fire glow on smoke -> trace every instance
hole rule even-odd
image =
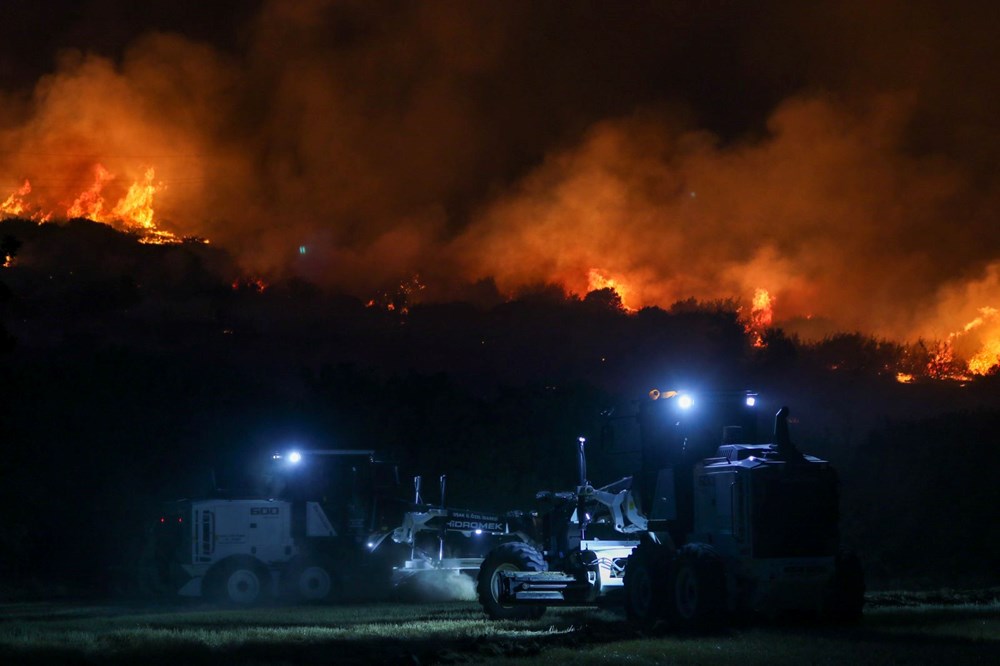
[[[942,340],[924,374],[955,379],[990,372],[1000,355],[1000,257],[996,253],[1000,193],[991,146],[975,129],[993,130],[991,74],[951,55],[988,60],[998,47],[993,31],[951,41],[933,7],[849,1],[819,8],[786,2],[729,25],[739,33],[719,62],[754,63],[753,71],[713,73],[732,77],[739,92],[775,91],[750,125],[726,133],[694,102],[683,104],[698,63],[720,55],[692,28],[721,26],[713,3],[649,3],[604,16],[600,10],[554,11],[548,3],[517,3],[484,10],[480,3],[402,3],[389,21],[378,3],[264,0],[242,28],[240,46],[230,50],[186,35],[154,30],[137,34],[114,55],[68,50],[28,90],[0,91],[0,215],[47,221],[86,216],[159,243],[185,236],[208,237],[234,254],[246,272],[264,282],[292,275],[340,289],[402,314],[415,296],[427,301],[463,298],[485,281],[506,297],[542,285],[557,285],[571,295],[612,288],[627,311],[683,301],[739,299],[749,340],[762,346],[772,325],[812,341],[845,330],[899,340]],[[946,7],[947,23],[985,25]],[[770,49],[771,36],[796,35],[792,48]],[[795,56],[790,69],[772,59],[780,53]],[[678,86],[665,92],[644,82]]]

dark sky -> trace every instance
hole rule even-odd
[[[250,270],[269,275],[293,273],[364,295],[419,273],[429,299],[455,296],[462,284],[490,278],[506,293],[540,282],[554,282],[575,293],[610,282],[633,308],[685,298],[749,300],[759,288],[770,292],[778,319],[802,326],[828,320],[838,327],[901,337],[950,335],[972,354],[1000,337],[1000,289],[999,157],[998,14],[987,2],[867,1],[655,2],[170,2],[5,0],[0,30],[0,200],[30,179],[32,206],[57,216],[93,182],[96,163],[115,175],[103,194],[111,203],[150,166],[164,186],[156,196],[157,221],[177,233],[204,236],[233,250]]]

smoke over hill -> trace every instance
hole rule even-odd
[[[156,225],[176,235],[204,237],[232,252],[245,271],[272,280],[295,275],[366,298],[419,274],[425,300],[446,300],[466,294],[468,285],[493,280],[503,297],[545,282],[578,294],[612,284],[629,307],[664,306],[684,298],[749,300],[758,288],[773,296],[775,320],[808,336],[852,329],[901,339],[948,338],[969,358],[1000,341],[1000,287],[997,107],[1000,95],[990,63],[997,60],[995,15],[972,4],[842,2],[819,9],[781,0],[744,6],[661,3],[597,6],[554,3],[396,3],[264,2],[222,33],[179,19],[180,13],[153,2],[152,18],[122,18],[124,3],[92,3],[57,20],[66,42],[53,45],[47,66],[19,69],[21,86],[4,91],[0,123],[0,199],[31,183],[23,201],[32,215],[64,217],[88,190],[110,211],[154,167]]]

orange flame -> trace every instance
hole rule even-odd
[[[978,375],[986,375],[996,371],[1000,363],[1000,337],[995,330],[993,335],[988,336],[983,342],[981,347],[968,362],[968,370],[972,373]],[[1000,321],[1000,312],[995,308],[987,306],[979,309],[980,315],[965,325],[962,332],[967,333],[975,329],[983,327],[986,323],[995,323]]]
[[[73,218],[82,217],[97,221],[103,221],[104,200],[100,193],[105,185],[116,177],[100,164],[96,164],[94,168],[95,172],[95,179],[93,184],[79,196],[67,210],[67,218]]]
[[[154,196],[165,189],[164,184],[155,182],[155,171],[153,167],[147,167],[142,178],[131,185],[125,194],[109,211],[104,196],[105,187],[115,179],[115,175],[99,163],[94,165],[94,181],[87,189],[80,193],[66,209],[66,219],[81,217],[129,231],[137,233],[141,243],[176,243],[182,240],[172,233],[158,228],[154,222]],[[41,208],[28,202],[26,198],[32,191],[30,183],[26,178],[23,186],[8,197],[0,206],[0,218],[19,217],[47,223],[53,216],[52,212],[42,212]]]
[[[960,381],[969,381],[976,375],[985,375],[995,373],[1000,367],[1000,331],[995,326],[1000,323],[1000,310],[987,306],[979,309],[980,315],[967,323],[961,329],[950,334],[945,340],[938,342],[935,349],[931,352],[927,367],[928,376],[937,379]],[[955,343],[963,341],[963,337],[978,329],[983,329],[990,324],[994,324],[994,330],[986,334],[978,344],[979,349],[967,362],[963,362],[955,350]]]
[[[629,312],[635,312],[636,308],[630,306],[628,302],[631,291],[621,280],[609,277],[598,269],[593,268],[588,271],[588,292],[604,289],[612,289],[618,296],[624,309]]]
[[[0,211],[3,217],[17,217],[23,215],[27,210],[27,206],[23,198],[32,192],[30,182],[26,179],[23,186],[11,194],[0,206]]]
[[[977,375],[986,375],[996,371],[1000,363],[1000,338],[994,338],[989,340],[984,344],[983,348],[970,359],[968,365],[970,372]]]
[[[150,166],[145,173],[143,181],[137,181],[131,185],[125,196],[117,203],[112,212],[113,216],[131,227],[137,227],[145,231],[158,231],[153,223],[153,197],[162,186],[154,185],[155,171]]]
[[[773,306],[774,300],[767,289],[757,288],[752,299],[750,315],[744,326],[744,330],[751,338],[753,346],[759,348],[765,347],[764,334],[773,322]]]
[[[961,363],[957,360],[954,348],[954,333],[945,340],[937,343],[936,347],[931,353],[931,357],[927,364],[927,373],[929,377],[936,379],[959,381],[967,381],[972,378],[963,372]]]

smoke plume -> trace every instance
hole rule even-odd
[[[111,48],[89,49],[85,40],[69,41],[33,85],[0,92],[0,201],[30,180],[32,205],[62,216],[94,181],[97,164],[115,176],[103,186],[110,202],[155,166],[157,225],[179,235],[202,236],[236,253],[247,271],[270,278],[295,275],[366,296],[419,274],[428,298],[453,298],[468,284],[492,279],[502,294],[549,282],[579,295],[598,284],[615,284],[627,306],[666,305],[681,298],[749,300],[759,288],[773,296],[776,321],[830,320],[835,327],[907,339],[962,333],[972,350],[1000,331],[988,308],[1000,308],[997,158],[999,154],[996,17],[973,3],[843,1],[816,8],[793,2],[735,3],[525,3],[405,2],[313,2],[265,2],[226,39],[170,21],[142,24]],[[82,22],[93,32],[99,15]]]

